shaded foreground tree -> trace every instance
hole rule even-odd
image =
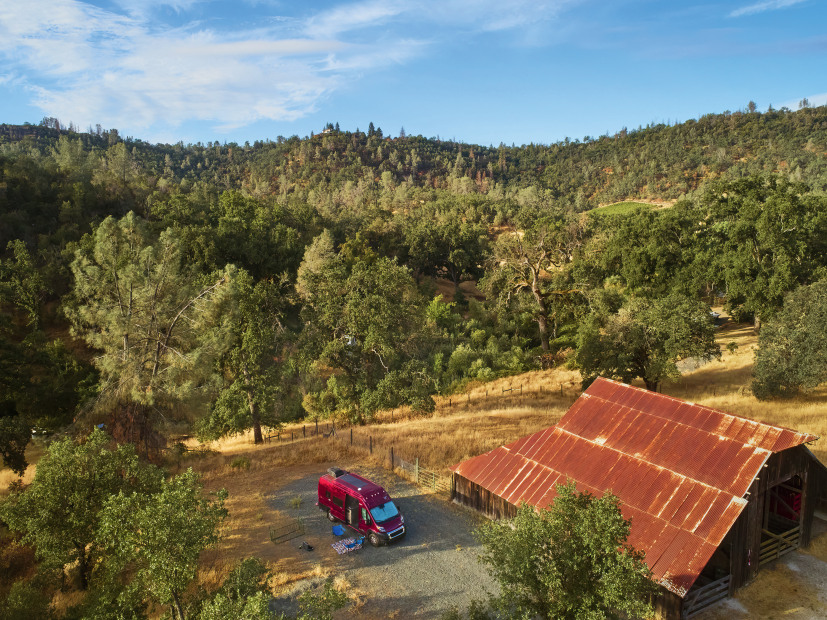
[[[113,449],[109,448],[110,437],[97,429],[83,442],[78,444],[68,438],[53,443],[39,462],[32,484],[24,491],[18,490],[0,505],[0,517],[14,531],[22,533],[23,542],[34,545],[37,558],[48,568],[61,568],[76,562],[81,590],[85,590],[89,585],[92,574],[104,552],[98,534],[103,506],[109,498],[120,493],[137,494],[143,497],[160,489],[163,474],[159,468],[139,462],[132,445],[125,444]]]
[[[501,594],[493,603],[503,617],[537,617],[560,620],[595,620],[650,616],[652,612],[648,599],[658,591],[642,553],[627,544],[631,523],[622,517],[618,498],[608,493],[598,498],[586,492],[578,492],[574,483],[556,486],[557,495],[551,508],[538,510],[526,504],[521,505],[514,520],[487,522],[475,532],[484,549],[480,559],[499,583]]]
[[[809,286],[803,286],[788,294],[780,312],[760,330],[753,374],[752,391],[759,400],[774,397],[792,397],[801,391],[814,388],[827,380],[827,280],[821,280]]]
[[[33,258],[22,241],[16,240],[8,244],[9,258],[0,258],[0,462],[19,475],[23,474],[27,466],[25,451],[34,428],[41,431],[57,429],[71,421],[78,405],[93,382],[89,367],[78,362],[61,340],[50,340],[42,328],[43,300],[48,288]]]
[[[706,304],[676,294],[662,299],[650,300],[639,298],[631,298],[614,314],[593,314],[579,328],[576,360],[581,370],[584,389],[599,375],[629,383],[636,378],[642,378],[648,390],[657,391],[663,381],[680,377],[677,361],[688,358],[711,359],[720,355],[720,350],[714,339],[714,328],[709,308]]]
[[[113,435],[119,440],[134,443],[141,449],[148,451],[157,446],[158,436],[154,434],[152,415],[159,414],[169,416],[177,405],[199,398],[206,401],[215,370],[214,362],[228,347],[233,314],[232,309],[234,270],[230,267],[207,278],[186,269],[182,264],[180,247],[171,229],[155,236],[141,218],[130,212],[120,220],[110,217],[104,220],[93,234],[84,238],[71,265],[75,281],[72,298],[65,308],[74,332],[100,353],[94,360],[101,375],[101,393],[98,410],[110,416]]]
[[[134,572],[134,579],[144,593],[163,605],[170,605],[173,610],[173,617],[185,618],[182,596],[187,587],[195,577],[200,553],[218,540],[218,527],[228,512],[223,506],[227,491],[220,490],[215,501],[203,497],[198,475],[190,469],[185,473],[163,482],[159,491],[148,496],[120,493],[108,499],[101,516],[100,539],[107,541],[107,550],[126,571]]]

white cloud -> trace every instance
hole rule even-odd
[[[819,94],[807,95],[806,96],[798,99],[785,101],[775,107],[786,107],[792,110],[797,110],[801,101],[805,98],[807,99],[811,107],[815,107],[827,105],[827,93],[823,93]]]
[[[309,36],[318,37],[330,37],[342,33],[367,27],[374,27],[406,11],[405,5],[397,2],[389,2],[381,0],[368,0],[368,1],[344,5],[312,17],[307,21],[306,31]]]
[[[277,31],[264,28],[231,33],[205,29],[159,27],[136,12],[125,15],[106,11],[75,0],[31,0],[0,5],[0,62],[5,61],[4,82],[18,75],[27,75],[27,87],[34,95],[34,103],[46,113],[83,126],[99,122],[112,126],[146,131],[157,125],[178,126],[190,120],[212,121],[225,130],[264,119],[293,121],[314,110],[318,100],[341,85],[349,73],[399,61],[416,51],[416,45],[402,45],[392,54],[378,54],[376,49],[332,39],[284,38]]]
[[[433,21],[454,25],[464,26],[470,29],[489,32],[507,30],[553,19],[570,6],[582,3],[583,0],[512,0],[506,3],[499,0],[423,0],[411,3],[421,15],[430,17]]]
[[[0,85],[23,82],[44,114],[85,126],[97,123],[141,133],[151,140],[153,131],[167,131],[188,121],[208,121],[225,130],[263,120],[292,121],[314,111],[320,99],[362,75],[379,68],[408,62],[426,51],[445,31],[487,32],[514,29],[553,18],[571,4],[584,0],[550,0],[545,2],[485,0],[366,0],[337,6],[304,18],[256,14],[253,27],[226,31],[228,20],[211,21],[176,27],[165,25],[154,9],[171,8],[181,13],[206,0],[114,0],[119,9],[106,10],[80,0],[0,0],[0,65],[4,66]],[[428,41],[416,38],[414,32],[427,32]],[[246,6],[271,0],[246,0]]]
[[[775,10],[784,8],[798,4],[806,0],[764,0],[732,11],[729,15],[731,17],[738,17],[755,14],[767,11]]]

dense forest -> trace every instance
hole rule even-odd
[[[371,123],[366,131],[344,131],[331,123],[317,135],[244,143],[152,144],[97,127],[84,133],[48,117],[37,125],[0,125],[0,449],[3,465],[22,474],[31,433],[84,437],[99,426],[126,451],[109,452],[99,430],[80,446],[60,439],[42,469],[56,478],[85,459],[108,471],[135,471],[108,481],[107,493],[146,493],[144,504],[178,502],[201,516],[205,529],[191,536],[207,545],[222,502],[199,500],[194,479],[165,479],[149,465],[174,438],[193,433],[204,441],[252,429],[258,443],[263,430],[306,417],[364,424],[379,410],[403,406],[424,414],[434,409],[433,395],[452,393],[468,383],[560,364],[579,368],[585,385],[600,374],[628,381],[640,378],[650,390],[679,376],[678,360],[719,356],[709,304],[722,302],[735,319],[753,321],[761,336],[753,392],[761,398],[785,397],[827,381],[824,345],[805,334],[824,331],[827,266],[827,106],[797,110],[713,114],[672,126],[659,125],[546,145],[478,146],[404,134],[389,138]],[[53,549],[39,559],[80,562],[82,580],[92,579],[97,548],[89,525],[73,548]],[[119,504],[99,499],[94,528],[117,528],[130,519],[152,518],[124,500]],[[1,517],[18,531],[48,526],[27,523],[32,496],[17,489]],[[79,614],[102,613],[141,605],[116,588],[117,600],[90,596]],[[164,537],[130,543],[149,557],[170,544]],[[156,599],[184,613],[174,585]],[[594,208],[619,201],[650,202],[614,212]]]
[[[715,354],[704,304],[719,296],[740,320],[771,321],[789,292],[824,276],[827,172],[827,106],[797,110],[714,114],[673,126],[651,126],[608,136],[543,145],[485,147],[405,135],[392,138],[370,124],[367,131],[343,131],[331,123],[317,135],[245,144],[151,144],[96,127],[81,133],[49,117],[38,125],[0,126],[0,229],[3,318],[2,452],[5,463],[19,468],[30,428],[46,431],[105,423],[112,433],[148,453],[163,446],[168,434],[195,431],[204,439],[280,423],[306,416],[368,420],[377,409],[405,405],[428,412],[432,394],[453,391],[465,383],[561,362],[579,365],[587,378],[601,372],[627,379],[641,377],[651,389],[675,374],[674,359]],[[673,205],[604,216],[592,208],[621,199]],[[437,295],[436,277],[453,284],[454,295]]]

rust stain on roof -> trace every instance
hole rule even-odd
[[[815,436],[757,422],[653,392],[599,378],[577,400],[558,424],[456,465],[453,471],[516,506],[523,502],[545,509],[555,500],[555,485],[574,480],[578,490],[600,495],[609,490],[620,498],[623,516],[633,522],[628,543],[646,553],[646,561],[658,583],[682,597],[686,594],[746,505],[745,493],[772,453],[815,440]]]

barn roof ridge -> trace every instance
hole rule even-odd
[[[644,388],[628,384],[623,382],[600,376],[592,384],[603,381],[651,396],[652,395],[678,403],[691,406],[724,416],[725,418],[742,420],[749,423],[789,432],[813,438],[801,443],[809,443],[820,438],[820,436],[802,432],[791,428],[780,425],[757,420],[698,403],[660,392],[653,392]],[[600,398],[607,400],[598,395],[589,393],[588,388],[580,395],[592,398]],[[700,430],[704,430],[694,426]]]
[[[615,402],[598,395],[583,392],[580,396],[590,399],[595,399],[641,413],[641,414],[669,422],[671,424],[693,429],[721,439],[739,443],[745,446],[750,446],[772,453],[772,451],[762,447],[740,441],[730,436],[723,434],[707,430],[695,425],[689,424],[680,420],[675,420],[662,415],[648,411],[641,410],[631,406]],[[702,405],[668,397],[673,400],[718,413],[722,413],[712,408]],[[745,420],[780,430],[793,430],[777,426],[769,425],[759,422],[738,416],[729,416],[731,417]]]

